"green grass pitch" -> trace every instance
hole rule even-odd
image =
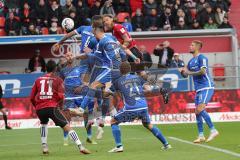
[[[103,140],[99,140],[97,145],[86,144],[87,148],[93,152],[89,155],[80,155],[73,143],[68,146],[63,146],[62,133],[60,128],[49,129],[48,141],[50,154],[46,156],[41,154],[40,137],[39,129],[26,129],[6,131],[7,130],[0,130],[0,160],[76,160],[108,160],[106,159],[116,160],[190,160],[240,160],[240,150],[240,125],[239,121],[234,123],[215,123],[216,127],[220,131],[220,136],[213,141],[205,145],[230,151],[236,153],[236,155],[232,155],[221,151],[217,151],[199,146],[185,143],[168,138],[168,139],[174,149],[166,151],[161,151],[161,143],[149,132],[141,126],[121,126],[123,144],[124,144],[124,153],[108,153],[107,151],[114,147],[114,141],[111,132],[110,127],[105,127],[105,131]],[[195,124],[171,124],[169,125],[158,125],[166,137],[174,137],[188,141],[192,141],[197,136],[197,129]],[[85,130],[82,128],[74,128],[78,133],[81,140],[85,142]],[[208,131],[205,127],[206,134]]]

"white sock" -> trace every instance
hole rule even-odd
[[[110,112],[110,116],[114,116],[117,112],[116,108],[114,106]]]
[[[72,131],[69,131],[69,135],[73,141],[74,141],[77,146],[81,145],[80,146],[82,145],[81,141],[80,141],[78,136],[76,132],[74,130],[70,130]]]
[[[40,128],[41,140],[42,144],[47,144],[47,140],[48,130],[47,124],[42,124]]]

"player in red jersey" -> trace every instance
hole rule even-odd
[[[143,64],[139,64],[142,59],[142,54],[138,49],[136,45],[136,42],[131,36],[128,32],[125,27],[120,24],[114,23],[113,16],[110,14],[106,14],[104,15],[103,16],[104,28],[106,32],[108,31],[112,32],[113,36],[115,36],[117,40],[118,40],[122,47],[128,55],[129,55],[128,60],[131,64],[132,70],[137,71],[145,69]],[[133,61],[134,62],[138,64],[139,65],[134,65]]]
[[[85,154],[89,154],[90,153],[82,144],[78,137],[77,133],[72,129],[68,123],[67,119],[64,116],[60,111],[58,107],[62,102],[64,97],[64,92],[63,81],[58,77],[55,74],[57,66],[55,62],[53,60],[49,60],[46,66],[47,72],[48,73],[40,77],[36,80],[32,89],[31,96],[31,101],[36,110],[36,113],[39,119],[40,119],[41,125],[40,129],[43,154],[49,154],[48,149],[47,140],[48,130],[47,126],[49,119],[49,118],[53,120],[55,124],[56,125],[61,127],[64,131],[69,133],[69,135],[78,147],[81,153]]]

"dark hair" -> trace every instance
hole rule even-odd
[[[103,29],[104,28],[102,16],[100,15],[96,15],[92,17],[92,27],[94,28],[98,28]]]
[[[122,62],[120,66],[120,70],[121,74],[124,74],[122,75],[129,73],[131,70],[131,64],[130,66],[129,62],[125,61],[126,62]]]
[[[52,60],[49,60],[46,65],[46,69],[48,73],[50,72],[54,72],[57,66],[56,62]]]

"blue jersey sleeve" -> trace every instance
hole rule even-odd
[[[207,58],[203,56],[199,56],[198,61],[200,62],[198,63],[199,65],[200,70],[202,68],[208,68],[208,59]]]
[[[81,35],[83,30],[84,30],[84,26],[81,26],[76,29],[75,28],[75,32],[80,35]]]
[[[91,37],[89,42],[88,47],[93,50],[95,50],[98,43],[97,39],[95,37]]]

